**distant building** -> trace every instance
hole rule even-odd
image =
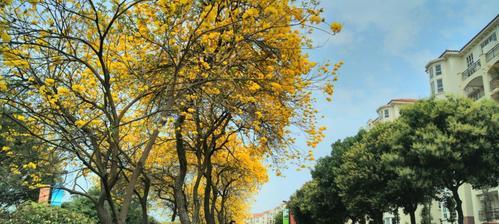
[[[252,217],[247,220],[246,223],[247,224],[277,224],[275,223],[274,222],[274,218],[277,214],[281,214],[282,216],[282,212],[286,205],[282,204],[277,207],[271,210],[265,211],[260,213],[256,213],[252,215]]]
[[[380,106],[377,110],[378,117],[372,120],[368,120],[368,128],[369,128],[376,124],[380,122],[392,121],[399,117],[400,115],[400,111],[401,107],[408,104],[412,104],[418,100],[414,99],[392,99],[385,105]]]

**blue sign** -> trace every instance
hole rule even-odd
[[[51,197],[50,204],[53,206],[60,206],[62,205],[62,201],[64,196],[64,191],[56,186],[55,186],[51,193]]]

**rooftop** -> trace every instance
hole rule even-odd
[[[446,55],[457,54],[461,53],[465,51],[470,47],[472,46],[475,41],[476,40],[481,38],[483,33],[484,34],[488,32],[487,31],[497,24],[495,23],[499,23],[499,14],[498,14],[485,26],[472,38],[459,50],[452,50],[446,49],[437,59],[431,60],[431,61],[427,63],[426,68],[431,64],[435,62],[439,61],[445,57]]]
[[[416,102],[417,100],[418,99],[408,98],[402,98],[398,99],[394,99],[390,100],[388,104],[390,104],[392,102]]]
[[[390,106],[394,104],[400,104],[413,103],[417,101],[417,99],[407,98],[401,98],[397,99],[394,99],[390,100],[387,104],[381,106],[377,109],[377,113],[378,112],[382,109]]]

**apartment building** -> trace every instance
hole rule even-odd
[[[475,100],[487,99],[491,99],[499,103],[499,43],[498,39],[499,33],[499,15],[492,19],[484,28],[459,50],[446,50],[436,59],[430,61],[426,66],[426,71],[428,75],[430,84],[431,95],[441,99],[446,95],[452,95],[465,96]],[[469,184],[465,184],[460,188],[459,193],[463,199],[463,205],[465,220],[465,224],[484,223],[499,223],[499,188],[483,189],[473,189]]]
[[[247,221],[246,219],[246,224],[275,224],[274,221],[274,217],[278,214],[282,214],[283,209],[284,211],[285,206],[286,205],[282,204],[277,207],[273,209],[259,213],[252,214],[252,215]]]
[[[431,95],[437,98],[443,98],[447,95],[465,96],[475,100],[491,99],[499,103],[499,43],[498,39],[499,31],[499,14],[491,21],[475,36],[459,50],[446,50],[437,58],[429,62],[425,67],[429,78]],[[459,190],[459,194],[463,202],[464,224],[499,224],[499,187],[483,189],[475,189],[469,184],[464,183]],[[399,113],[401,105],[416,102],[412,99],[395,99],[377,109],[378,118],[368,121],[368,127],[380,122],[391,121],[399,117]],[[432,218],[432,223],[439,224],[450,224],[449,220],[451,216],[448,209],[441,202],[433,201],[430,207],[430,211]],[[404,224],[409,223],[410,218],[399,209],[400,223]],[[386,224],[393,224],[394,214],[385,213],[384,220]],[[417,223],[421,222],[420,214],[422,206],[417,209]]]
[[[400,115],[400,111],[402,107],[415,103],[417,99],[403,98],[401,99],[394,99],[390,100],[387,104],[380,106],[376,111],[378,115],[375,119],[368,120],[367,130],[368,129],[379,123],[396,120]],[[449,224],[446,220],[450,217],[449,210],[445,208],[442,203],[436,201],[432,201],[430,208],[430,212],[435,224]],[[403,209],[398,209],[399,223],[404,224],[410,224],[410,216],[403,213]],[[391,213],[384,213],[383,218],[384,224],[391,224],[395,223],[395,214]],[[421,218],[420,213],[424,206],[419,206],[416,212],[416,222],[421,224]]]
[[[409,104],[411,104],[417,101],[416,99],[391,99],[387,104],[380,106],[377,110],[378,117],[374,119],[370,119],[368,122],[368,128],[369,128],[376,124],[381,122],[392,121],[399,117],[400,115],[400,110],[402,106]]]
[[[499,47],[498,43],[499,27],[499,14],[491,21],[484,28],[459,50],[446,50],[437,58],[427,63],[426,68],[426,72],[429,77],[431,95],[439,98],[448,95],[462,95],[476,100],[484,98],[492,99],[499,102]]]
[[[390,100],[387,104],[380,106],[377,110],[378,117],[374,119],[368,121],[367,129],[368,129],[379,123],[396,120],[400,115],[400,111],[402,107],[415,103],[417,100],[415,99],[403,98],[401,99],[394,99]],[[449,211],[445,206],[443,202],[441,202],[434,200],[429,204],[429,208],[432,219],[432,223],[439,224],[452,224],[449,220],[453,219]],[[410,215],[404,214],[403,209],[399,208],[398,211],[399,223],[404,224],[410,224]],[[466,185],[461,189],[460,193],[462,200],[472,204],[470,197],[464,199],[465,195],[470,195],[467,190],[472,186]],[[383,218],[385,224],[391,224],[395,223],[395,214],[391,213],[384,213]],[[416,211],[416,222],[420,224],[422,218],[420,214],[424,206],[420,205]],[[457,217],[457,214],[454,214],[454,217]],[[462,203],[466,206],[468,204]]]

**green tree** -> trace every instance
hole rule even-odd
[[[431,201],[427,201],[429,202],[423,203],[423,207],[421,211],[421,224],[432,224],[431,207]]]
[[[314,214],[317,210],[315,202],[315,198],[316,200],[318,195],[317,188],[317,182],[313,180],[306,183],[297,191],[292,195],[288,204],[289,209],[293,211],[294,216],[298,223],[316,223],[315,216]]]
[[[96,224],[95,220],[89,217],[84,214],[77,212],[58,207],[53,207],[46,204],[40,204],[32,202],[30,203],[24,204],[17,209],[9,218],[8,220],[4,220],[4,224],[37,224],[41,223],[48,224],[59,224],[63,223],[68,224]]]
[[[393,224],[400,224],[400,215],[398,211],[398,207],[397,209],[396,207],[392,213],[394,216],[393,220]]]
[[[332,144],[332,150],[331,155],[320,159],[317,163],[312,173],[313,180],[307,183],[292,196],[289,205],[299,223],[308,223],[327,224],[344,223],[349,219],[354,222],[363,218],[366,214],[362,213],[355,213],[357,210],[348,210],[342,200],[339,188],[336,183],[336,178],[338,174],[338,168],[341,163],[341,158],[344,152],[348,150],[366,131],[360,131],[357,135],[340,140]]]
[[[389,167],[389,163],[385,163],[383,155],[392,152],[392,147],[391,134],[392,128],[391,123],[377,125],[367,132],[344,153],[342,157],[339,172],[336,179],[341,192],[340,194],[347,208],[354,211],[358,214],[366,214],[377,224],[383,223],[383,213],[396,206],[394,202],[391,182],[396,179],[398,175]]]
[[[274,224],[283,224],[283,212],[282,210],[278,212],[277,212],[274,217],[273,220],[274,220]]]
[[[0,180],[0,210],[15,206],[27,201],[37,201],[39,189],[34,186],[40,183],[51,185],[55,183],[57,176],[61,174],[60,157],[46,145],[37,139],[28,135],[27,131],[23,128],[23,124],[24,117],[20,114],[12,111],[12,109],[0,108]]]
[[[83,214],[87,217],[91,217],[95,223],[102,223],[98,219],[98,214],[96,209],[95,204],[90,198],[82,196],[77,196],[72,201],[66,202],[62,204],[62,208],[72,212]],[[142,217],[142,213],[140,205],[138,201],[134,198],[131,204],[130,209],[125,223],[133,223],[131,224],[139,223],[143,223]],[[89,189],[89,194],[97,199],[99,192],[96,188]],[[153,224],[158,223],[153,217],[149,217],[148,223]]]
[[[403,154],[412,170],[416,170],[420,179],[431,183],[441,189],[449,189],[452,193],[456,206],[459,224],[463,224],[464,218],[462,208],[462,201],[459,196],[458,189],[464,183],[470,183],[475,187],[497,185],[499,169],[499,163],[497,150],[499,146],[499,139],[496,135],[499,131],[499,107],[496,103],[489,101],[474,102],[466,98],[450,97],[444,100],[432,99],[420,101],[402,110],[400,120],[406,125],[405,140],[410,146]]]
[[[323,158],[319,159],[312,173],[313,179],[317,181],[317,189],[320,195],[321,200],[315,202],[320,208],[316,213],[317,221],[324,223],[344,223],[348,218],[354,222],[366,214],[359,214],[354,210],[347,210],[347,209],[340,195],[340,190],[336,182],[336,178],[338,174],[342,155],[346,151],[357,141],[358,141],[365,132],[363,129],[357,135],[343,139],[345,140],[339,140],[332,144],[332,148],[331,155]]]
[[[446,219],[447,222],[451,223],[455,223],[457,219],[456,214],[456,204],[452,196],[452,195],[449,194],[445,192],[442,198],[443,206],[448,210],[449,214],[449,215]]]
[[[389,151],[384,153],[382,156],[382,161],[386,166],[388,171],[397,174],[389,182],[390,188],[389,192],[395,205],[399,207],[403,208],[404,213],[409,214],[410,218],[411,224],[416,224],[416,210],[419,204],[423,204],[430,198],[434,197],[437,189],[434,186],[434,182],[431,177],[423,178],[417,175],[414,164],[414,162],[411,157],[406,156],[407,152],[412,150],[412,141],[410,138],[410,129],[402,122],[396,121],[389,124],[388,133],[386,133],[388,137]]]

